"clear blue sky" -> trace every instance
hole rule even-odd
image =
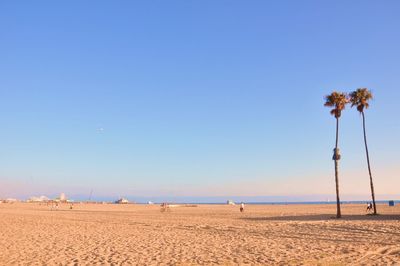
[[[334,143],[335,121],[323,104],[323,96],[335,89],[346,91],[366,86],[374,91],[375,99],[366,113],[369,143],[377,193],[399,195],[400,113],[398,104],[400,97],[400,21],[398,1],[134,1],[1,1],[0,10],[0,197],[23,197],[40,194],[55,194],[63,191],[70,195],[87,195],[92,188],[97,196],[230,196],[291,195],[334,194],[334,172],[331,154]],[[341,189],[345,195],[368,195],[369,188],[362,136],[361,119],[355,110],[347,109],[342,118],[340,146],[343,154],[341,165]]]

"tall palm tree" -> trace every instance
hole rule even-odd
[[[338,147],[339,129],[339,119],[341,116],[342,110],[344,110],[346,105],[348,102],[347,94],[340,92],[333,91],[330,95],[325,96],[325,102],[324,106],[332,107],[331,114],[335,117],[336,121],[336,139],[334,152],[333,159],[335,163],[335,175],[336,191],[337,209],[337,213],[336,217],[341,218],[340,198],[339,195],[339,181],[338,161],[340,160],[340,156]]]
[[[350,97],[351,107],[356,106],[357,106],[357,110],[359,111],[362,116],[363,122],[363,126],[364,140],[366,152],[367,161],[370,180],[370,185],[373,204],[374,213],[375,215],[377,214],[377,210],[375,201],[375,197],[374,188],[371,170],[367,142],[366,134],[365,119],[364,109],[366,109],[369,107],[369,103],[368,103],[373,97],[372,93],[366,88],[358,88],[357,90],[350,93]]]

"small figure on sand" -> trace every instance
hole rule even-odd
[[[373,207],[371,202],[367,203],[367,205],[366,212],[370,213],[371,212]]]
[[[242,201],[240,207],[240,212],[244,212],[244,204]]]
[[[162,202],[160,211],[163,212],[168,211],[169,212],[170,211],[169,204],[167,203],[163,203]]]
[[[58,202],[52,202],[51,205],[51,209],[49,210],[58,210],[59,206]]]

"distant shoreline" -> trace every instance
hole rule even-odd
[[[263,202],[253,202],[239,201],[235,201],[236,206],[242,202],[248,205],[332,205],[336,204],[336,201],[295,201]],[[150,203],[141,201],[137,202],[133,201],[125,204],[155,205],[160,204],[164,202],[171,204],[194,205],[230,205],[225,202],[198,202],[192,201],[194,202],[175,201],[171,201],[155,202]],[[112,201],[105,201],[97,200],[89,201],[84,201],[76,200],[78,201],[62,202],[61,203],[77,204],[82,203],[91,204],[89,203],[98,204],[104,203],[107,204],[119,204]],[[372,201],[370,200],[358,200],[354,201],[341,201],[341,204],[365,204]],[[378,204],[388,204],[390,200],[379,200],[375,202]],[[40,202],[42,201],[29,202],[22,200],[16,200],[16,202],[39,203],[45,203],[46,201]],[[392,200],[396,205],[400,204],[400,200]],[[0,200],[4,202],[6,200]]]
[[[296,202],[248,202],[242,201],[246,204],[251,205],[319,205],[332,204],[336,204],[336,202],[334,201],[318,201]],[[228,205],[227,203],[219,202],[210,202],[206,203],[202,202],[201,203],[197,202],[174,202],[172,203],[181,204],[187,204],[208,205]],[[367,204],[365,203],[372,201],[370,200],[366,200],[364,201],[341,201],[341,204]],[[376,201],[377,204],[388,204],[389,200],[382,200],[380,201]],[[400,204],[400,200],[393,200],[396,204]],[[149,203],[140,202],[135,203],[138,204],[147,204]],[[242,202],[235,202],[235,204],[239,204]],[[156,204],[160,204],[158,203],[153,203]]]
[[[242,201],[248,205],[333,205],[337,203],[334,201],[307,201],[303,202],[301,201],[295,202],[297,201],[287,202],[250,202]],[[225,202],[190,202],[168,201],[164,202],[171,204],[194,205],[230,205]],[[341,201],[341,204],[365,204],[372,201],[370,200],[360,200],[356,201]],[[163,202],[154,202],[150,204],[146,202],[131,202],[127,204],[153,205],[157,205]],[[381,200],[375,202],[378,204],[388,204],[389,200]],[[400,200],[393,200],[396,205],[400,204]],[[92,202],[86,202],[87,203],[102,203],[102,201],[94,201]],[[112,202],[103,201],[104,203],[117,204]],[[237,205],[241,203],[241,201],[233,202]],[[75,203],[79,203],[79,201]],[[81,201],[84,203],[85,201]]]

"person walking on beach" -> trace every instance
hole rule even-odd
[[[242,201],[240,207],[240,212],[244,212],[244,204]]]
[[[369,202],[368,204],[367,202],[367,207],[366,212],[369,213],[372,211],[372,207],[373,207],[371,202]]]

